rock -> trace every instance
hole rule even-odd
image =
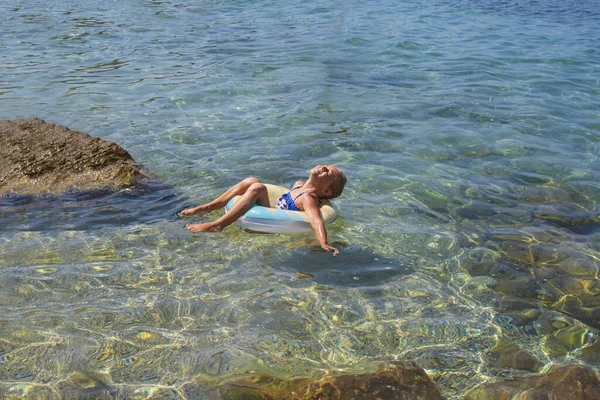
[[[40,119],[23,119],[14,121],[0,120],[0,195],[10,192],[18,194],[60,193],[73,188],[85,190],[129,186],[144,177],[129,153],[115,143],[90,136],[84,133],[71,130],[66,127],[48,123]]]
[[[538,372],[543,364],[540,361],[528,352],[511,343],[500,342],[494,348],[490,350],[488,357],[489,361],[492,365],[496,365],[501,368],[510,368],[534,372]]]
[[[579,205],[573,205],[570,208],[558,210],[553,207],[547,207],[547,209],[533,213],[535,217],[552,223],[575,232],[584,234],[597,228],[600,224],[600,215],[599,210],[590,211],[582,210]]]
[[[67,398],[83,398],[106,399],[115,398],[112,396],[116,395],[117,390],[116,390],[110,386],[110,376],[100,373],[79,371],[71,374],[68,378],[57,383],[57,388],[60,393]]]
[[[237,399],[289,399],[338,400],[353,399],[357,400],[394,399],[421,399],[434,400],[442,398],[440,392],[422,369],[414,364],[407,364],[398,367],[391,365],[382,365],[374,372],[348,375],[348,374],[329,375],[317,381],[307,378],[301,378],[285,380],[266,375],[253,375],[226,382],[219,388],[217,398],[230,400]]]
[[[503,318],[508,320],[511,325],[527,330],[533,330],[533,322],[537,320],[542,313],[538,305],[531,300],[527,299],[521,299],[515,296],[506,296],[500,301],[499,309]]]
[[[600,337],[598,337],[592,345],[584,348],[581,354],[581,359],[591,364],[598,366],[600,366]]]
[[[592,400],[600,399],[600,381],[593,370],[579,364],[555,369],[546,374],[527,377],[522,377],[505,381],[483,384],[473,389],[466,394],[465,399],[470,400],[478,400],[531,399]]]
[[[583,322],[595,328],[600,329],[600,296],[596,295],[581,295],[577,298],[575,295],[565,296],[558,302],[552,305],[554,308]]]

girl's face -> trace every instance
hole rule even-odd
[[[313,175],[323,187],[328,187],[341,175],[341,171],[337,167],[330,165],[318,165],[311,170],[311,175]]]

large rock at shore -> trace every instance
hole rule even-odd
[[[549,373],[535,376],[515,378],[510,380],[480,385],[466,394],[465,399],[470,400],[478,400],[539,399],[584,400],[595,400],[600,399],[600,382],[595,372],[587,367],[575,365],[555,369]]]
[[[110,187],[119,187],[132,185],[143,176],[129,153],[118,145],[63,126],[48,123],[40,119],[22,119],[13,121],[0,120],[0,195],[10,192],[20,194],[60,193],[72,189],[89,190]]]

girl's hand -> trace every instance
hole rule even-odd
[[[329,244],[322,244],[321,246],[324,250],[329,251],[333,251],[333,256],[335,256],[339,255],[339,251],[338,249],[328,245]]]

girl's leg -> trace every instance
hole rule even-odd
[[[223,208],[231,198],[245,193],[252,184],[256,183],[260,183],[258,179],[253,177],[245,179],[227,190],[227,191],[214,200],[206,204],[203,204],[193,208],[182,210],[181,214],[185,216],[190,216],[202,213],[209,213],[217,209]]]
[[[203,224],[192,224],[185,226],[190,230],[194,232],[204,232],[208,231],[213,232],[217,232],[222,230],[237,220],[255,204],[267,207],[269,207],[269,198],[267,188],[261,183],[256,182],[250,185],[240,199],[238,199],[230,210],[220,218],[215,221]]]

